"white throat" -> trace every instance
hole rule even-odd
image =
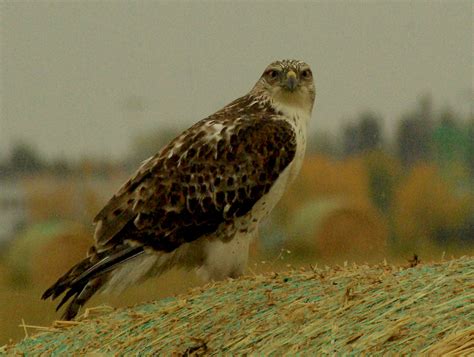
[[[274,101],[273,102],[273,106],[275,110],[281,112],[285,117],[289,119],[292,124],[297,128],[302,127],[306,129],[309,123],[311,116],[311,107],[294,106],[290,104]]]

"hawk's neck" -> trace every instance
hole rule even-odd
[[[261,109],[278,115],[300,126],[300,125],[307,126],[308,123],[311,116],[312,108],[313,104],[310,98],[305,98],[302,96],[294,96],[293,94],[283,95],[276,98],[270,96],[260,91],[251,93],[245,96],[249,102],[258,103]]]

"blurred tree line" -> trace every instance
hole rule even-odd
[[[112,173],[122,169],[126,166],[126,162],[113,162],[105,159],[87,158],[83,158],[77,161],[72,161],[65,158],[56,158],[52,160],[47,160],[42,157],[40,153],[34,146],[22,141],[14,144],[10,154],[7,158],[0,162],[0,179],[9,179],[24,176],[28,176],[40,174],[49,174],[60,177],[67,177],[81,175],[87,175],[107,177]]]
[[[420,162],[434,162],[445,170],[449,170],[450,163],[459,162],[469,171],[470,177],[474,178],[474,116],[462,118],[449,107],[437,114],[434,109],[430,95],[424,95],[414,108],[401,115],[394,138],[390,140],[383,134],[383,118],[375,112],[368,110],[346,121],[350,123],[343,126],[338,136],[320,132],[313,133],[308,142],[308,154],[323,154],[335,158],[345,158],[375,151],[382,151],[398,159],[404,168],[410,168]],[[87,166],[95,172],[107,171],[112,165],[111,161],[86,158],[75,163],[62,158],[46,161],[35,147],[23,141],[14,145],[8,158],[0,163],[0,175],[39,173],[45,171],[62,175],[68,175]],[[114,163],[126,165],[132,169],[140,162],[157,152],[184,129],[179,127],[173,128],[168,127],[136,135],[130,155],[123,163]]]
[[[336,137],[328,133],[314,133],[308,142],[308,154],[322,154],[333,158],[340,159],[377,152],[384,153],[397,160],[405,171],[421,163],[431,163],[438,166],[444,176],[448,177],[461,167],[468,175],[470,179],[460,183],[472,186],[474,179],[474,115],[464,119],[449,107],[439,111],[435,111],[430,95],[422,96],[414,108],[401,115],[393,138],[387,138],[383,133],[383,118],[378,114],[368,110],[349,120]],[[373,175],[374,187],[385,187],[390,186],[389,179],[385,178],[382,167],[373,168]]]

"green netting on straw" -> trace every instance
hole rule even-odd
[[[383,265],[372,266],[364,265],[273,273],[217,283],[193,290],[177,297],[115,310],[105,307],[87,309],[83,316],[72,322],[57,322],[50,328],[15,345],[3,347],[2,352],[9,354],[22,353],[28,355],[44,354],[53,355],[100,353],[116,355],[143,354],[228,354],[256,353],[265,354],[337,354],[358,355],[362,353],[379,354],[390,352],[404,354],[417,354],[474,353],[474,258],[464,258],[431,265],[419,265],[412,268]]]

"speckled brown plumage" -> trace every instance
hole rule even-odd
[[[55,297],[67,292],[58,307],[73,298],[64,315],[68,319],[74,317],[81,306],[110,279],[119,265],[151,251],[161,254],[171,254],[184,245],[208,237],[225,242],[234,238],[238,232],[254,231],[259,220],[271,210],[262,199],[267,196],[283,173],[297,159],[301,161],[305,143],[300,116],[299,103],[295,101],[295,115],[285,112],[287,105],[291,105],[292,94],[285,89],[271,96],[278,83],[271,68],[277,68],[285,82],[287,72],[292,71],[292,77],[300,76],[307,94],[310,114],[314,97],[314,85],[311,79],[307,81],[299,71],[304,71],[307,65],[298,61],[282,61],[269,67],[252,91],[186,130],[157,154],[144,162],[133,177],[121,187],[96,217],[95,246],[91,248],[87,258],[75,266],[46,291],[42,298]],[[255,211],[256,203],[261,203],[260,211]],[[292,93],[295,79],[291,77],[291,89]]]
[[[266,118],[274,115],[268,107],[255,113],[240,114],[234,111],[220,112],[200,122],[185,132],[153,158],[143,165],[136,177],[132,178],[97,216],[96,221],[101,221],[102,228],[96,235],[98,246],[103,247],[125,240],[131,240],[151,247],[156,250],[171,251],[183,243],[192,241],[205,234],[215,232],[221,224],[242,216],[248,213],[257,200],[267,193],[281,172],[288,166],[295,154],[295,134],[290,124],[284,121]],[[121,227],[117,225],[116,217],[124,218]],[[251,102],[252,98],[244,97],[241,101],[245,104]],[[108,228],[109,222],[114,225],[113,235]]]

